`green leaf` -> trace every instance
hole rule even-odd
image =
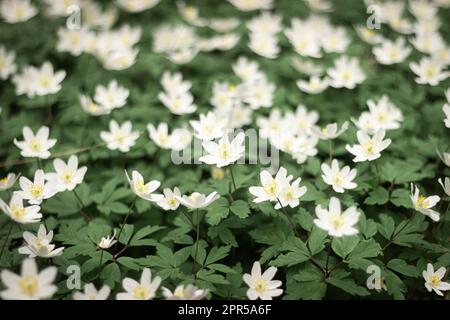
[[[366,258],[370,258],[377,257],[381,252],[381,248],[379,244],[373,239],[363,240],[357,244],[357,246],[350,252],[345,260],[349,265],[350,268],[366,270],[369,265],[374,264]]]
[[[393,259],[388,262],[387,266],[388,268],[406,276],[411,277],[417,278],[420,274],[420,273],[415,266],[408,265],[404,260],[398,259]]]
[[[360,240],[358,236],[354,235],[356,236],[349,236],[337,238],[333,238],[332,243],[332,248],[335,253],[341,257],[345,259],[355,248],[358,244]]]
[[[392,192],[390,201],[396,206],[399,207],[412,208],[412,205],[410,197],[410,193],[408,190],[404,189],[397,189]]]
[[[378,229],[380,233],[385,239],[390,240],[394,232],[395,227],[395,223],[393,219],[389,216],[385,214],[381,214],[379,217],[381,223],[378,224]]]
[[[242,219],[247,218],[250,213],[250,210],[248,205],[247,202],[246,202],[242,200],[237,200],[233,202],[230,207],[231,212],[232,212]]]
[[[228,255],[229,252],[231,247],[229,246],[224,246],[222,247],[213,247],[209,252],[206,258],[204,265],[206,266],[213,263],[218,261],[224,258]]]
[[[369,197],[366,198],[364,202],[366,204],[372,205],[379,204],[377,205],[382,205],[388,202],[389,200],[389,193],[385,189],[381,187],[378,187],[369,193]]]
[[[143,228],[142,228],[134,234],[132,238],[129,243],[129,246],[136,246],[151,245],[153,246],[157,244],[157,241],[154,239],[143,239],[149,235],[154,233],[162,229],[164,229],[164,227],[158,226],[147,226]]]
[[[131,238],[134,231],[134,225],[129,224],[125,224],[127,225],[124,225],[121,233],[119,238],[118,239],[119,242],[125,245],[127,245],[129,242]]]
[[[117,263],[111,263],[104,267],[101,273],[100,274],[100,278],[104,280],[105,284],[109,285],[111,288],[115,288],[115,283],[119,283],[121,280],[121,274],[120,269]]]
[[[224,198],[222,197],[217,200],[210,205],[207,210],[206,216],[206,220],[209,224],[214,226],[215,225],[220,224],[218,223],[229,215],[229,205],[228,201]]]
[[[309,258],[309,252],[307,247],[299,238],[295,238],[285,245],[285,249],[289,251],[287,254],[281,254],[274,260],[270,264],[277,267],[286,266],[291,266],[307,261]]]
[[[313,227],[308,239],[308,246],[312,255],[315,255],[322,251],[325,247],[325,240],[327,237],[327,232],[319,228],[315,227]]]
[[[133,270],[138,271],[140,270],[140,266],[139,265],[136,261],[136,259],[129,257],[119,257],[117,260],[118,263],[128,268]]]

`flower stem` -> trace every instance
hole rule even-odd
[[[102,264],[102,263],[104,251],[105,250],[101,249],[101,253],[100,257],[99,268]]]
[[[236,185],[233,172],[232,167],[233,166],[229,166],[229,170],[233,186],[234,190],[233,192],[236,192]]]
[[[326,270],[326,276],[330,275],[329,274],[329,259],[331,255],[332,246],[331,244],[332,240],[330,236],[330,241],[328,250],[327,254],[325,270]]]
[[[195,268],[195,264],[197,260],[198,251],[200,235],[200,228],[199,230],[200,223],[200,219],[199,210],[198,208],[196,212],[197,216],[196,233],[196,244],[194,256],[194,261],[192,267],[192,274],[194,274]],[[196,275],[195,276],[196,278]]]
[[[42,163],[40,159],[41,158],[36,158],[37,160],[38,168],[42,170]]]
[[[119,242],[120,236],[127,221],[134,208],[135,204],[137,200],[137,195],[136,195],[133,201],[131,206],[130,207],[128,212],[123,221],[119,230],[119,232],[117,238],[117,242],[115,246],[114,253],[113,257],[115,257],[117,250],[117,249]]]
[[[294,223],[293,222],[290,218],[290,217],[287,213],[285,209],[282,205],[278,197],[277,199],[278,203],[280,206],[283,213],[290,224],[294,232],[297,237],[301,237],[300,236],[296,228]]]
[[[332,143],[331,139],[328,140],[329,148],[329,159],[330,165],[331,165],[333,153],[333,150]]]
[[[378,165],[376,161],[373,161],[375,169],[375,170],[377,177],[377,181],[379,185],[380,183],[380,175]]]
[[[0,252],[0,260],[1,260],[4,250],[8,241],[14,225],[11,221],[10,223],[10,227],[7,234],[5,241],[3,244],[2,248]]]
[[[80,213],[82,214],[86,221],[89,221],[90,219],[89,215],[86,213],[85,213],[83,209],[85,206],[83,202],[77,193],[75,189],[73,189],[73,192],[79,203],[81,207],[80,209]]]

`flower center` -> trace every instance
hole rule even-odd
[[[30,275],[29,276],[25,276],[21,277],[18,281],[18,285],[22,292],[24,294],[31,297],[35,295],[37,293],[38,289],[38,281],[36,276]]]
[[[42,146],[41,145],[40,141],[38,139],[34,138],[32,138],[29,143],[29,146],[33,151],[38,152],[40,151]]]
[[[71,170],[67,170],[61,175],[61,179],[66,183],[68,183],[72,181],[73,176],[73,172]]]
[[[135,298],[140,300],[144,300],[148,298],[149,293],[148,289],[144,286],[143,285],[139,285],[134,288],[132,293]]]
[[[136,182],[135,183],[135,188],[138,193],[148,193],[148,188],[144,183],[144,181],[140,180]]]
[[[371,140],[367,141],[367,142],[364,147],[365,148],[367,153],[369,154],[373,154],[375,153],[375,149],[374,142]]]
[[[46,76],[42,76],[41,78],[40,76],[39,84],[44,88],[48,88],[50,85],[51,80],[50,77]]]
[[[226,158],[230,157],[230,145],[228,144],[223,144],[219,146],[219,156],[223,159],[228,159]]]
[[[41,196],[44,190],[43,186],[39,185],[33,184],[30,189],[30,191],[31,195],[35,198],[37,198]]]
[[[295,198],[294,193],[295,195],[293,188],[289,187],[288,187],[284,194],[284,198],[289,201],[290,200],[294,200]]]
[[[123,144],[126,137],[122,132],[119,132],[114,135],[114,139],[117,143],[122,144]]]
[[[426,75],[431,78],[436,76],[438,72],[437,73],[437,69],[433,66],[431,66],[426,69]]]
[[[336,230],[341,229],[344,224],[344,217],[343,219],[342,215],[336,215],[332,217],[330,222],[334,229]]]
[[[267,281],[261,278],[262,279],[257,280],[255,284],[255,288],[254,288],[258,293],[262,293],[266,292],[268,288],[267,287]]]
[[[22,207],[16,205],[12,205],[11,208],[11,215],[14,219],[21,220],[24,218],[25,214],[25,209]]]
[[[437,286],[441,281],[439,277],[435,275],[434,275],[430,277],[429,281],[432,287],[433,286]]]
[[[274,180],[272,180],[272,181],[263,186],[265,192],[270,195],[275,196],[277,195],[278,191],[278,185],[276,181]]]
[[[351,78],[351,72],[347,70],[344,70],[341,75],[343,80],[345,81],[349,81]]]
[[[185,298],[184,290],[181,288],[177,289],[174,292],[174,296],[181,298]]]
[[[429,206],[429,202],[430,201],[426,200],[426,197],[422,195],[420,195],[417,200],[417,206],[421,208],[428,208]]]
[[[339,186],[342,184],[343,180],[343,178],[341,174],[339,173],[338,173],[334,176],[333,180],[336,185]]]
[[[6,185],[8,181],[8,177],[5,177],[0,179],[0,184],[3,184],[1,185],[5,184]]]

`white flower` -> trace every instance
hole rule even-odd
[[[228,165],[235,162],[243,156],[245,151],[245,134],[241,132],[230,142],[227,133],[216,143],[212,141],[206,140],[202,142],[202,146],[208,153],[208,154],[199,158],[199,161],[211,165],[215,165],[220,168]]]
[[[381,35],[377,33],[372,29],[367,28],[365,25],[359,25],[354,27],[359,37],[364,41],[369,44],[375,45],[376,44],[381,43],[384,39]]]
[[[450,290],[450,283],[442,281],[444,277],[446,272],[446,268],[442,267],[435,271],[433,265],[430,263],[427,264],[427,269],[423,271],[422,275],[425,280],[425,285],[426,289],[430,292],[434,291],[437,295],[443,296],[442,291],[446,291]]]
[[[101,55],[97,55],[104,68],[108,70],[124,70],[130,67],[135,63],[136,59],[139,49],[135,48],[124,47],[118,48],[111,49],[105,52]],[[113,39],[109,41],[114,41]]]
[[[141,12],[152,8],[157,5],[160,1],[161,0],[117,0],[118,5],[123,9],[126,11],[133,13]]]
[[[242,56],[238,58],[237,62],[232,65],[233,72],[244,82],[251,82],[255,80],[257,80],[264,76],[260,71],[258,63],[255,61],[250,60],[243,56]]]
[[[23,200],[19,193],[15,192],[12,197],[8,206],[1,198],[0,200],[0,209],[13,220],[18,223],[25,224],[39,222],[43,216],[40,212],[40,207],[36,205],[33,205],[25,207],[23,205]]]
[[[218,32],[226,32],[230,31],[234,29],[240,24],[240,20],[236,18],[232,17],[228,18],[211,18],[208,25],[210,28]]]
[[[139,137],[139,131],[132,131],[132,123],[129,121],[124,122],[121,126],[114,120],[111,120],[109,124],[109,132],[105,131],[101,131],[100,134],[101,139],[105,142],[108,149],[113,150],[118,150],[125,153],[129,151],[131,147],[135,145],[136,141]]]
[[[414,209],[425,215],[429,217],[436,222],[440,220],[440,216],[439,212],[431,209],[440,201],[440,197],[436,195],[427,197],[420,195],[420,191],[418,187],[411,182],[411,193],[410,198],[414,207]]]
[[[450,196],[450,178],[448,177],[446,177],[444,181],[444,183],[440,177],[438,180],[439,184],[441,185],[445,193],[449,196]]]
[[[281,24],[282,20],[281,16],[273,14],[267,11],[265,11],[258,16],[253,18],[246,23],[247,28],[253,33],[276,34],[282,30],[282,26]]]
[[[180,203],[177,198],[177,197],[181,197],[181,192],[176,186],[173,191],[169,188],[165,188],[163,191],[163,198],[162,198],[156,202],[160,207],[167,211],[170,210],[175,210],[179,207]]]
[[[395,42],[388,40],[383,40],[379,46],[373,48],[372,51],[377,61],[382,64],[389,65],[402,62],[408,57],[412,50],[411,48],[406,46],[404,38],[398,38]]]
[[[320,38],[320,42],[323,48],[326,53],[342,53],[346,51],[348,46],[351,42],[351,40],[347,33],[346,29],[341,27],[337,27],[329,32],[327,32],[324,36]]]
[[[282,282],[278,280],[272,280],[275,275],[277,271],[277,267],[270,267],[263,273],[261,273],[261,265],[257,260],[252,267],[251,274],[244,274],[243,277],[244,282],[250,287],[247,291],[247,297],[251,300],[255,300],[259,298],[262,300],[272,300],[273,297],[279,296],[283,293],[283,289],[278,288],[282,285]]]
[[[450,167],[450,153],[444,152],[441,153],[439,150],[436,150],[437,153],[442,162],[448,167]]]
[[[325,76],[322,80],[321,78],[317,76],[311,76],[309,80],[309,81],[302,80],[298,80],[296,83],[298,88],[303,91],[310,94],[317,94],[323,92],[329,85],[329,79]]]
[[[302,56],[306,57],[310,57],[319,58],[322,56],[320,50],[320,40],[317,35],[315,31],[311,29],[305,32],[305,30],[308,30],[303,22],[296,18],[291,21],[291,28],[286,29],[284,32],[289,41],[294,48],[295,52]]]
[[[16,23],[26,21],[30,19],[36,15],[38,11],[34,5],[28,0],[3,0],[0,7],[0,12],[3,19],[8,23]]]
[[[103,285],[101,289],[97,290],[93,283],[88,283],[84,285],[84,292],[78,291],[76,291],[73,295],[73,300],[107,300],[111,290],[109,286],[107,285]]]
[[[214,112],[209,112],[205,115],[201,113],[198,121],[192,120],[188,121],[194,130],[194,136],[201,140],[213,140],[222,137],[227,123],[227,119],[219,119]]]
[[[342,125],[340,129],[338,131],[338,127],[337,123],[328,124],[327,126],[321,129],[317,127],[316,126],[312,127],[312,133],[316,135],[319,138],[323,140],[330,140],[335,139],[348,129],[349,124],[346,120]]]
[[[92,100],[90,96],[84,95],[80,95],[79,98],[81,107],[82,107],[84,111],[91,115],[96,116],[107,114],[108,114],[112,111],[111,110],[99,105]]]
[[[257,54],[266,58],[273,59],[277,58],[280,52],[280,48],[276,36],[271,34],[261,33],[250,33],[249,38],[250,38],[248,47]]]
[[[297,71],[304,74],[311,76],[317,76],[321,75],[323,71],[322,67],[319,66],[308,60],[300,58],[301,57],[291,57],[291,66]]]
[[[14,144],[21,149],[21,155],[24,157],[33,157],[45,159],[49,158],[51,154],[48,150],[56,144],[57,140],[55,139],[49,139],[49,127],[44,126],[39,129],[35,135],[30,128],[26,126],[23,130],[24,141],[19,141],[16,139],[14,139]]]
[[[180,94],[175,95],[171,93],[160,92],[158,95],[159,100],[174,114],[178,115],[194,113],[197,109],[196,105],[193,102],[193,97],[190,93],[186,93]]]
[[[370,99],[367,102],[371,115],[373,119],[376,123],[376,127],[381,129],[388,130],[398,129],[400,127],[400,123],[404,120],[402,112],[390,101],[388,96],[384,95],[376,102]]]
[[[272,107],[274,93],[276,88],[274,84],[269,82],[264,78],[259,80],[244,84],[244,88],[245,93],[244,100],[254,111],[262,107],[267,108]]]
[[[79,6],[81,5],[81,0],[66,0],[62,1],[44,0],[46,7],[46,13],[49,15],[56,17],[64,17],[69,15],[70,10],[68,10],[69,7],[74,5]]]
[[[148,124],[147,127],[149,134],[150,139],[159,147],[165,149],[170,149],[172,146],[172,142],[171,135],[169,135],[167,123],[162,122],[164,123],[159,123],[157,128],[155,128],[152,124]]]
[[[24,246],[18,249],[19,253],[22,254],[29,255],[30,258],[38,257],[47,258],[52,258],[61,255],[65,247],[62,247],[55,249],[55,245],[51,243],[53,236],[53,231],[48,232],[42,223],[39,228],[38,232],[36,236],[26,230],[23,234],[23,237],[27,244]]]
[[[289,207],[293,208],[297,207],[300,203],[299,198],[303,196],[307,192],[307,188],[304,186],[300,187],[301,178],[297,178],[292,184],[287,183],[281,187],[281,190],[278,199],[278,201],[275,206],[275,209],[280,209],[281,207],[285,207],[289,206]]]
[[[261,10],[267,10],[272,8],[273,6],[273,0],[228,0],[231,4],[235,6],[238,10],[246,12],[248,11]]]
[[[293,147],[293,151],[292,155],[299,165],[306,161],[308,157],[316,155],[318,151],[316,148],[318,141],[318,137],[314,136],[299,135],[296,139]]]
[[[362,83],[366,78],[364,73],[359,64],[359,61],[355,58],[351,58],[343,56],[336,60],[333,68],[327,70],[327,74],[331,79],[330,85],[335,88],[340,88],[355,89],[356,85]]]
[[[311,134],[311,128],[315,125],[319,118],[319,115],[317,111],[310,111],[303,105],[298,105],[296,109],[296,114],[291,114],[290,112],[286,113],[286,118],[290,120],[293,126],[293,130],[299,134]]]
[[[24,199],[28,200],[29,203],[39,205],[44,199],[48,199],[55,195],[58,190],[55,183],[52,181],[45,182],[45,175],[44,171],[39,169],[35,172],[34,177],[34,182],[30,181],[27,177],[20,177],[19,182],[21,189],[20,191],[15,191]]]
[[[170,137],[169,144],[170,148],[175,151],[179,151],[183,150],[191,143],[192,139],[192,134],[188,129],[184,128],[177,128],[175,129],[174,129]]]
[[[417,50],[431,55],[436,52],[445,49],[446,45],[445,41],[442,37],[438,32],[418,32],[414,38],[410,39],[410,41]]]
[[[338,198],[332,197],[329,203],[329,209],[324,208],[319,205],[316,207],[315,211],[318,219],[313,219],[316,226],[328,232],[329,235],[335,237],[339,237],[357,234],[358,230],[354,226],[358,221],[360,213],[357,210],[355,206],[350,207],[343,212],[341,212],[341,206],[340,202]]]
[[[332,186],[334,191],[339,193],[343,193],[347,189],[353,189],[357,187],[357,184],[353,182],[354,178],[356,177],[357,171],[356,169],[352,169],[348,166],[344,166],[341,170],[339,167],[338,161],[335,159],[333,159],[331,167],[325,163],[322,163],[321,168],[323,173],[322,178],[325,183]]]
[[[33,84],[34,93],[39,96],[54,94],[60,91],[61,87],[61,83],[66,76],[66,72],[63,70],[57,71],[55,74],[52,64],[46,60],[39,70],[39,68],[33,69],[32,86]]]
[[[415,78],[415,81],[420,84],[428,84],[432,86],[436,86],[442,81],[446,79],[450,76],[450,72],[446,71],[443,71],[443,67],[440,62],[432,60],[433,59],[423,57],[418,64],[415,62],[410,63],[410,68],[418,77]]]
[[[100,242],[98,243],[98,247],[104,250],[111,248],[116,242],[117,244],[117,240],[115,240],[116,233],[115,230],[112,236],[110,236],[102,237]]]
[[[190,82],[188,81],[184,81],[181,73],[177,72],[173,73],[173,74],[167,71],[165,71],[162,76],[161,81],[161,83],[165,91],[174,96],[178,96],[183,94],[188,93],[192,86]]]
[[[208,289],[200,289],[195,286],[191,284],[186,285],[188,286],[181,285],[177,286],[173,292],[168,289],[169,288],[162,287],[164,297],[168,300],[200,300],[204,298],[205,298],[209,291]]]
[[[95,94],[94,98],[95,102],[104,108],[111,110],[117,108],[121,108],[127,103],[127,99],[129,95],[129,90],[123,87],[119,86],[116,80],[114,80],[109,82],[108,86],[106,87],[102,85],[98,85],[95,90]]]
[[[46,174],[46,179],[55,183],[58,190],[60,192],[68,190],[71,191],[79,184],[83,183],[84,176],[88,168],[85,166],[78,168],[78,157],[75,155],[70,155],[67,165],[62,159],[56,159],[53,161],[53,165],[56,172]]]
[[[11,51],[8,52],[4,46],[0,46],[0,79],[4,79],[3,80],[7,79],[10,75],[15,73],[17,69],[17,67],[15,63],[14,62],[16,56],[15,52]]]
[[[115,296],[117,300],[150,300],[154,297],[159,286],[161,282],[161,277],[156,277],[152,280],[151,274],[151,270],[148,268],[144,268],[139,282],[133,279],[127,277],[122,280],[122,285],[126,292],[119,293]]]
[[[63,28],[59,28],[57,32],[58,37],[58,41],[56,49],[61,52],[68,52],[74,56],[78,56],[84,52],[86,48],[86,40],[90,38],[93,35],[90,35],[91,32],[84,28],[76,29],[69,29],[65,27]]]
[[[174,195],[175,197],[180,203],[188,208],[193,209],[198,209],[203,208],[220,198],[220,195],[216,192],[214,191],[207,196],[203,194],[196,192],[193,193],[189,196],[183,195],[182,197],[178,195]]]
[[[266,201],[278,201],[281,191],[283,187],[289,184],[293,177],[291,175],[287,176],[287,171],[284,167],[280,167],[274,179],[271,174],[266,170],[261,171],[260,176],[260,181],[262,186],[253,186],[249,188],[249,192],[256,197],[252,202],[258,203]]]
[[[40,272],[38,272],[37,264],[34,259],[25,259],[22,263],[20,275],[15,274],[8,270],[4,269],[1,273],[1,279],[6,288],[2,291],[0,293],[1,298],[7,300],[36,300],[50,298],[55,294],[58,288],[53,283],[57,275],[57,268],[53,266],[45,268]]]
[[[153,180],[147,183],[144,183],[144,179],[142,175],[137,171],[133,169],[131,180],[126,170],[125,172],[127,179],[132,190],[136,195],[143,199],[150,201],[156,201],[161,200],[162,196],[153,194],[154,191],[159,187],[161,183],[157,180]]]
[[[0,178],[0,191],[3,191],[8,189],[12,187],[15,183],[19,177],[14,173],[9,173],[6,177]]]
[[[444,123],[447,128],[450,128],[450,104],[445,104],[442,109],[446,116],[446,119],[444,119]]]
[[[352,146],[346,144],[346,150],[355,156],[353,160],[354,162],[371,161],[377,159],[381,156],[381,152],[388,147],[391,143],[391,139],[387,139],[383,140],[385,136],[385,132],[383,129],[379,129],[372,137],[366,133],[360,130],[357,131],[357,138],[359,143]]]

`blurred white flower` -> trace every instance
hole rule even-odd
[[[150,300],[154,298],[157,290],[161,282],[161,277],[154,277],[152,281],[151,270],[148,268],[144,268],[141,275],[140,282],[137,282],[136,280],[127,277],[122,280],[122,286],[125,291],[117,294],[116,297],[117,300]]]
[[[141,12],[152,8],[157,5],[160,1],[161,0],[117,0],[118,5],[123,9],[126,11],[133,13]]]
[[[186,195],[181,196],[177,195],[174,195],[175,197],[181,204],[190,209],[200,209],[206,207],[212,203],[213,202],[220,198],[220,195],[216,192],[215,191],[207,195],[207,196],[198,192],[195,192],[188,196]]]
[[[0,6],[0,13],[3,19],[8,23],[14,23],[23,22],[28,20],[35,16],[38,12],[37,8],[28,0],[3,0]]]
[[[129,90],[123,87],[119,86],[116,80],[114,80],[109,82],[109,83],[106,87],[102,85],[97,85],[95,89],[95,94],[94,98],[95,102],[104,108],[110,110],[123,107],[127,103],[127,99],[129,95]]]
[[[260,32],[256,33],[251,32],[249,36],[250,40],[248,45],[251,50],[255,53],[259,55],[269,59],[273,59],[277,58],[280,52],[280,48],[276,36],[271,34],[261,33]]]
[[[168,289],[169,288],[162,287],[163,292],[163,296],[164,296],[166,300],[200,300],[206,297],[209,291],[208,289],[200,289],[195,286],[191,284],[186,285],[188,286],[182,285],[177,286],[173,292]]]
[[[88,283],[84,285],[84,290],[83,292],[79,291],[74,292],[73,296],[73,300],[107,300],[109,296],[111,290],[109,286],[107,285],[103,285],[101,289],[97,290],[93,283]]]
[[[213,18],[209,20],[209,22],[208,26],[212,29],[218,32],[228,32],[234,29],[240,24],[240,20],[236,18],[232,17],[228,17],[230,18]]]
[[[273,6],[273,0],[228,0],[229,2],[239,10],[244,12],[258,10],[267,10],[272,8]]]
[[[33,157],[45,159],[49,158],[51,154],[48,150],[56,144],[57,140],[55,139],[49,139],[49,127],[44,126],[39,129],[35,135],[30,128],[26,126],[23,130],[24,141],[19,141],[16,139],[14,139],[14,143],[17,147],[21,149],[21,155],[24,157]]]
[[[410,47],[406,46],[404,38],[398,38],[395,42],[390,40],[384,40],[377,46],[372,49],[373,54],[374,54],[377,61],[382,64],[389,65],[402,62],[408,57],[412,50]]]
[[[349,124],[346,120],[342,125],[340,129],[338,131],[338,124],[336,123],[332,123],[327,125],[326,127],[320,128],[316,126],[313,126],[311,130],[314,135],[323,140],[330,140],[335,139],[348,129]]]
[[[25,259],[22,263],[20,276],[6,269],[2,270],[0,276],[5,288],[0,294],[1,298],[7,300],[37,300],[51,298],[56,293],[58,288],[53,283],[57,275],[57,268],[53,266],[45,268],[40,273],[34,259]]]
[[[2,178],[0,178],[0,191],[3,191],[8,189],[12,187],[15,183],[19,177],[19,176],[14,173],[10,172],[12,173],[8,173],[8,175]]]
[[[199,114],[199,120],[190,120],[189,122],[194,130],[194,136],[201,140],[213,140],[222,137],[224,133],[225,128],[227,124],[227,119],[219,119],[214,112],[209,112],[205,115],[206,114]]]
[[[101,131],[100,134],[101,139],[105,142],[108,149],[113,150],[118,150],[125,153],[129,151],[131,147],[135,145],[136,141],[139,137],[139,131],[132,131],[132,123],[129,121],[124,122],[121,126],[115,120],[111,120],[109,124],[109,132],[105,131]]]
[[[212,141],[206,140],[202,142],[203,148],[207,151],[207,155],[205,155],[199,158],[199,161],[211,165],[215,165],[219,168],[226,166],[235,162],[243,156],[245,152],[245,134],[241,131],[230,143],[229,138],[227,133],[216,143]]]
[[[16,64],[14,62],[16,55],[14,51],[7,51],[5,47],[4,46],[0,46],[0,79],[6,80],[8,77],[16,72],[17,68]]]
[[[33,205],[25,207],[23,205],[23,200],[21,196],[16,191],[12,197],[8,206],[1,198],[0,200],[0,209],[13,220],[18,223],[24,224],[40,222],[42,215],[40,212],[40,207],[36,205]]]
[[[327,70],[327,74],[331,79],[330,85],[335,88],[342,88],[353,89],[359,84],[363,82],[366,78],[364,73],[359,64],[358,58],[350,58],[343,56],[335,60],[333,68]]]
[[[415,79],[416,83],[423,84],[428,84],[432,86],[435,86],[446,79],[450,76],[450,72],[442,70],[444,69],[440,62],[433,60],[429,58],[423,57],[419,63],[413,62],[409,65],[411,69],[417,76]]]
[[[438,180],[439,184],[441,185],[445,193],[449,196],[450,196],[450,179],[449,177],[445,177],[444,183],[440,177]]]
[[[324,77],[323,79],[317,76],[311,76],[309,80],[309,81],[302,80],[298,80],[296,83],[297,87],[304,92],[311,94],[318,94],[324,91],[329,85],[329,81],[328,77]]]

